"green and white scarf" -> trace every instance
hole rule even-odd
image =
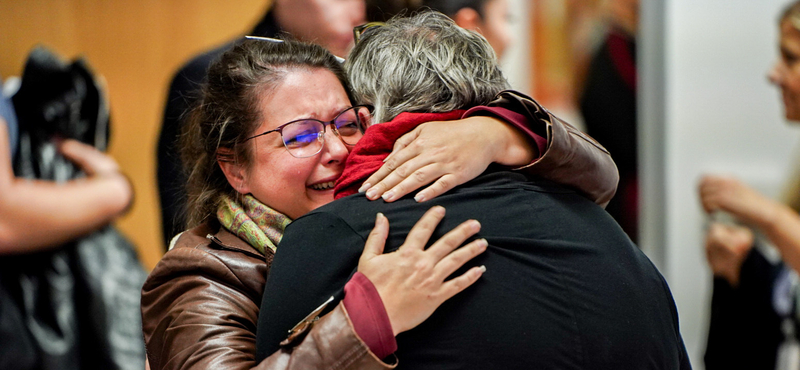
[[[224,194],[219,203],[217,217],[222,226],[245,241],[264,255],[267,247],[274,253],[286,227],[292,220],[281,213],[274,210],[260,202],[251,195],[245,195],[240,198],[241,203]]]

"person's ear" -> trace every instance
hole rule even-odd
[[[236,158],[233,150],[226,148],[217,148],[217,162],[229,183],[235,190],[241,194],[246,194],[250,193],[247,177],[247,172],[245,166],[239,162]]]
[[[453,17],[453,21],[459,26],[465,29],[480,32],[479,27],[481,25],[482,21],[481,17],[477,10],[469,7],[465,7],[460,9],[459,9]]]

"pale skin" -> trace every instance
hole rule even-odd
[[[699,187],[700,198],[704,210],[709,213],[721,210],[729,213],[751,227],[758,229],[778,248],[785,263],[800,272],[800,216],[789,207],[764,196],[735,178],[715,175],[706,175],[701,181]],[[779,26],[780,36],[780,58],[768,74],[768,79],[782,91],[785,117],[791,121],[800,121],[800,31],[787,20],[782,20]],[[706,246],[709,262],[715,275],[726,277],[732,284],[738,283],[738,273],[743,260],[747,254],[743,252],[742,244],[749,238],[741,228],[732,228],[722,229],[712,224],[706,239]]]
[[[26,253],[49,249],[101,228],[111,222],[128,208],[133,196],[133,190],[127,179],[120,173],[118,164],[109,156],[92,147],[74,140],[64,139],[58,146],[61,153],[84,171],[87,177],[62,183],[47,181],[16,178],[12,169],[6,122],[0,118],[0,255]]]

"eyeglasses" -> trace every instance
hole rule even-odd
[[[354,27],[353,31],[354,35],[354,43],[357,44],[359,43],[363,35],[368,29],[380,27],[386,24],[383,22],[369,22],[362,25]]]
[[[284,145],[291,155],[297,158],[305,158],[313,156],[320,152],[324,143],[324,135],[326,131],[326,126],[330,126],[335,134],[341,139],[343,143],[349,146],[355,145],[363,135],[363,131],[371,124],[371,114],[368,106],[353,106],[339,113],[333,120],[326,122],[309,118],[292,121],[284,124],[274,129],[246,138],[243,142],[275,132],[280,132]]]

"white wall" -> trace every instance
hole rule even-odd
[[[642,33],[639,41],[641,142],[642,168],[642,246],[657,263],[669,282],[678,305],[683,335],[695,369],[703,369],[702,358],[707,333],[711,278],[703,252],[703,224],[705,220],[698,203],[696,184],[701,174],[710,172],[733,174],[764,191],[776,196],[792,163],[791,155],[798,140],[798,128],[787,125],[783,118],[779,92],[767,83],[766,72],[777,57],[777,18],[786,0],[643,0],[642,5]]]
[[[503,72],[514,89],[515,89],[530,95],[530,74],[533,65],[530,59],[531,55],[529,49],[530,26],[531,22],[528,18],[530,14],[529,7],[530,5],[529,0],[509,0],[509,9],[512,9],[512,21],[510,27],[514,36],[514,42],[508,48],[505,53],[501,62]]]

